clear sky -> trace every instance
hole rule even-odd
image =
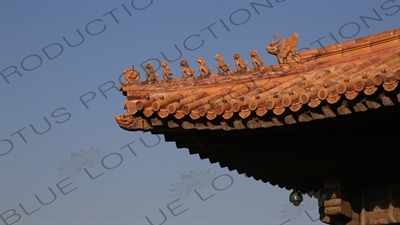
[[[119,128],[114,118],[116,114],[123,114],[124,96],[118,91],[120,74],[132,64],[144,74],[141,64],[150,60],[158,69],[158,62],[168,60],[174,77],[181,77],[178,61],[185,58],[197,72],[198,65],[195,60],[202,56],[215,73],[216,69],[215,53],[221,54],[227,62],[233,64],[232,54],[237,53],[250,62],[249,52],[256,49],[266,64],[276,64],[276,58],[266,52],[265,46],[275,39],[271,36],[277,31],[284,39],[296,32],[299,36],[298,49],[311,49],[397,28],[400,24],[400,0],[367,1],[363,0],[341,1],[324,0],[314,1],[281,0],[259,1],[197,1],[192,0],[170,1],[166,0],[100,1],[1,0],[0,12],[0,225],[7,224],[162,224],[220,224],[319,224],[317,201],[306,197],[304,203],[297,208],[287,204],[290,192],[244,176],[190,154],[187,149],[178,149],[174,143],[165,142],[163,137],[140,132],[128,132]]]

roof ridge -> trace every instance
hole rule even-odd
[[[400,40],[400,28],[395,29],[367,36],[360,38],[347,41],[326,46],[322,47],[299,52],[299,55],[303,61],[310,61],[315,60],[319,63],[329,61],[333,59],[336,60],[345,57],[349,57],[367,54],[371,52],[374,52],[386,49],[394,46],[399,45]]]

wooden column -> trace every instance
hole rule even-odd
[[[326,196],[324,203],[320,208],[320,220],[325,223],[335,225],[400,225],[400,181],[395,182],[374,180],[366,182],[345,180],[346,179],[325,179],[324,186],[324,192]]]
[[[360,213],[360,206],[359,193],[355,184],[349,181],[342,179],[325,179],[324,186],[324,192],[326,195],[326,199],[323,205],[320,209],[320,218],[322,222],[334,225],[360,225],[360,221],[359,217]]]

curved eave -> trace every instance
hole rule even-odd
[[[303,63],[291,65],[292,69],[288,72],[284,72],[279,65],[266,66],[258,69],[248,69],[244,71],[234,71],[224,74],[214,74],[208,77],[197,77],[185,79],[175,79],[171,81],[159,81],[155,83],[139,84],[125,83],[121,84],[121,89],[127,97],[125,104],[127,114],[135,116],[139,115],[149,119],[158,119],[162,120],[173,117],[178,120],[186,121],[191,119],[200,121],[204,119],[210,122],[221,116],[226,121],[236,118],[245,119],[254,114],[259,118],[272,113],[274,117],[289,113],[294,113],[305,107],[312,111],[325,102],[331,105],[335,104],[341,99],[353,100],[360,96],[372,96],[380,87],[389,92],[395,90],[400,79],[400,54],[399,29],[380,34],[318,49],[311,50],[299,53]],[[346,113],[342,111],[338,114]]]
[[[265,66],[259,69],[249,69],[245,71],[235,71],[224,74],[214,74],[209,77],[197,77],[185,80],[177,79],[168,82],[144,83],[137,84],[129,83],[121,83],[121,90],[127,97],[125,104],[126,114],[116,116],[116,120],[121,128],[131,131],[150,131],[155,134],[164,134],[166,141],[175,141],[178,148],[188,148],[191,154],[198,154],[203,159],[207,158],[213,163],[218,162],[221,166],[272,184],[289,189],[296,183],[301,183],[306,190],[321,185],[323,173],[337,172],[323,170],[323,163],[302,171],[311,176],[298,178],[289,173],[274,174],[274,161],[282,161],[285,157],[283,149],[288,148],[280,145],[272,145],[274,139],[262,138],[268,136],[282,138],[280,134],[282,130],[295,130],[291,135],[303,134],[299,127],[307,130],[311,126],[312,134],[316,134],[326,129],[342,137],[344,146],[336,145],[345,155],[353,146],[352,134],[360,132],[368,139],[376,138],[366,128],[364,124],[374,121],[375,127],[384,130],[386,125],[398,124],[398,116],[400,101],[400,89],[398,85],[400,78],[400,28],[390,31],[334,45],[299,53],[302,63],[292,64],[290,72],[284,72],[280,65]],[[258,159],[257,154],[265,154],[257,150],[250,155],[252,151],[247,148],[243,138],[235,144],[235,135],[248,135],[252,134],[259,139],[247,138],[253,141],[247,146],[268,146],[276,151],[271,158]],[[343,120],[357,121],[359,117],[365,119],[355,123],[356,128],[353,133],[344,126],[345,132],[339,129],[337,123],[342,124]],[[315,149],[317,144],[303,140],[315,140],[313,135],[298,139],[298,146],[311,146]],[[287,168],[296,170],[297,162],[293,160],[286,163]],[[330,142],[331,136],[317,136],[317,141]],[[394,128],[396,133],[381,137],[393,136],[398,147],[398,128]],[[372,148],[366,141],[357,146],[366,149]],[[209,133],[217,135],[218,142],[212,143]],[[363,178],[369,174],[358,174],[354,172],[353,177]],[[357,160],[359,153],[355,152],[349,160]],[[268,139],[269,143],[263,143],[262,139]],[[386,149],[391,149],[388,144],[384,143]],[[366,166],[361,161],[360,168]],[[391,117],[386,118],[388,110]],[[344,168],[344,172],[352,168]],[[321,173],[311,173],[316,170]],[[228,151],[233,148],[238,150]]]

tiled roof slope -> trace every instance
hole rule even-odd
[[[299,53],[302,63],[292,65],[292,69],[288,72],[284,72],[279,65],[266,66],[259,69],[249,69],[240,72],[232,71],[225,74],[213,74],[208,77],[198,77],[168,81],[160,81],[151,84],[143,82],[138,84],[128,83],[121,83],[121,91],[128,97],[125,103],[126,115],[116,115],[117,122],[123,129],[132,130],[148,130],[169,128],[194,129],[202,130],[207,129],[237,130],[244,129],[265,128],[340,116],[352,113],[365,111],[399,103],[400,99],[398,84],[400,77],[400,28],[342,43]],[[388,93],[398,97],[388,97]]]

